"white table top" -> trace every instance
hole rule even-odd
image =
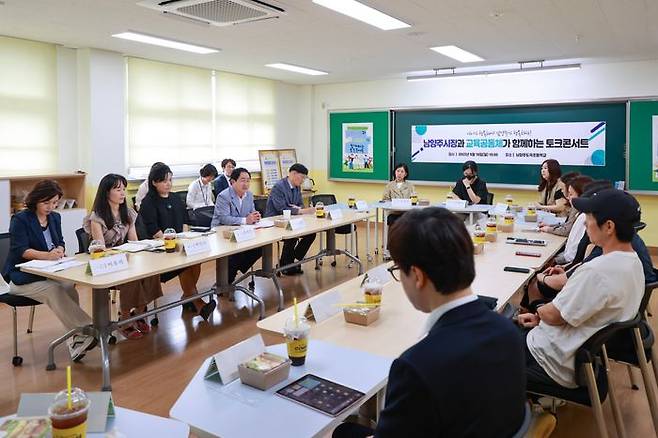
[[[131,438],[158,437],[176,438],[180,437],[185,438],[189,437],[189,426],[182,422],[115,406],[115,418],[108,418],[106,433],[88,433],[87,438],[102,438],[108,436]],[[14,416],[9,416],[0,419],[0,424],[6,419]]]
[[[363,352],[337,346],[311,338],[305,365],[291,368],[289,378],[265,392],[242,384],[238,379],[226,385],[204,379],[204,374],[210,362],[210,357],[205,361],[171,409],[170,416],[188,424],[201,436],[205,434],[224,437],[267,437],[271,436],[304,437],[320,436],[329,432],[349,415],[349,410],[342,415],[334,418],[275,395],[276,390],[309,373],[358,390],[366,394],[363,402],[384,387],[387,381],[391,360]],[[285,343],[267,347],[267,351],[283,356],[287,356]]]

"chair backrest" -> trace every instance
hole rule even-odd
[[[183,205],[187,205],[187,191],[178,191],[173,193],[180,198],[183,204]]]
[[[658,288],[658,281],[653,281],[655,282],[645,284],[645,290],[644,295],[641,302],[639,310],[640,315],[644,315],[650,300],[652,293],[654,289]],[[654,275],[658,278],[658,269],[653,268]]]
[[[9,254],[10,244],[10,233],[0,233],[0,272],[4,271],[4,267]],[[4,293],[1,290],[0,293]]]
[[[78,243],[78,250],[77,254],[86,253],[88,250],[90,242],[90,238],[83,228],[80,228],[75,231]]]
[[[254,201],[254,205],[256,210],[264,217],[265,215],[268,198],[255,198]]]
[[[488,192],[486,203],[488,205],[493,205],[494,199],[494,193]]]
[[[198,226],[207,227],[211,226],[215,206],[207,206],[205,207],[201,207],[194,210],[189,211],[191,225]]]
[[[647,224],[644,222],[639,222],[635,224],[634,227],[636,231],[637,232],[641,231],[646,228]]]
[[[624,330],[630,329],[640,324],[641,316],[639,313],[632,319],[627,321],[614,323],[607,326],[597,332],[593,335],[577,350],[575,359],[576,381],[579,386],[586,386],[586,379],[583,370],[583,365],[589,363],[593,364],[595,375],[598,375],[598,368],[602,366],[599,356],[602,346],[617,334]]]
[[[315,206],[318,202],[322,202],[324,206],[336,204],[337,202],[336,198],[334,194],[316,194],[318,195],[313,195],[311,198],[311,204]]]
[[[150,239],[154,236],[149,236],[146,228],[143,222],[141,215],[138,215],[135,221],[135,226],[136,232],[138,239],[142,240],[143,239]]]
[[[131,201],[132,199],[132,204],[133,208],[137,213],[139,210],[139,208],[136,203],[136,196],[132,196]]]

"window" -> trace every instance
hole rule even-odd
[[[240,75],[133,58],[128,58],[127,64],[128,104],[127,120],[128,132],[128,165],[132,176],[143,176],[154,161],[162,161],[175,167],[177,174],[196,174],[199,165],[208,162],[217,163],[228,157],[235,159],[239,165],[254,169],[259,167],[258,149],[273,149],[275,141],[275,114],[274,81]]]
[[[6,37],[0,37],[0,157],[0,172],[51,172],[58,169],[57,112],[57,79],[56,50],[55,45]]]

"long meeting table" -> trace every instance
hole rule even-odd
[[[24,271],[54,280],[72,282],[92,289],[92,322],[90,326],[76,328],[51,342],[48,349],[48,361],[47,370],[55,370],[54,349],[72,335],[79,332],[94,336],[99,342],[101,354],[103,379],[102,390],[111,390],[109,343],[112,332],[122,325],[132,323],[135,319],[149,316],[208,295],[231,290],[240,290],[258,302],[260,307],[260,318],[264,317],[265,308],[263,300],[247,288],[238,285],[239,279],[232,284],[228,284],[228,259],[231,255],[257,248],[263,248],[262,267],[261,274],[273,280],[279,292],[279,308],[283,306],[283,291],[275,277],[279,271],[335,253],[343,253],[358,263],[360,275],[363,269],[360,261],[349,252],[335,249],[335,229],[342,226],[369,219],[373,214],[366,212],[345,211],[342,218],[333,220],[317,218],[311,215],[303,215],[305,226],[301,229],[294,231],[276,227],[256,229],[254,238],[238,244],[223,237],[219,226],[216,233],[196,238],[207,239],[210,249],[200,254],[188,255],[181,251],[170,253],[157,253],[146,251],[128,254],[129,261],[127,269],[94,277],[86,271],[89,255],[85,254],[76,255],[77,259],[86,264],[57,272],[48,272],[38,269],[22,267]],[[138,316],[120,321],[110,321],[109,290],[124,283],[212,261],[216,261],[216,287],[159,307]],[[273,244],[287,239],[320,232],[327,232],[327,242],[334,242],[319,254],[287,266],[274,267],[273,252]]]

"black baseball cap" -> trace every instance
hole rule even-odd
[[[303,164],[299,163],[295,163],[289,168],[289,172],[295,171],[304,175],[308,175],[308,170]]]
[[[588,197],[580,197],[572,199],[572,206],[582,213],[591,213],[595,215],[598,220],[610,220],[616,223],[628,223],[633,224],[640,221],[641,215],[641,208],[639,203],[633,196],[622,190],[611,188],[607,188],[593,193]]]

